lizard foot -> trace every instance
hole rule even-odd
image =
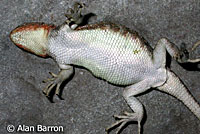
[[[125,111],[124,114],[125,115],[114,115],[114,119],[115,118],[120,120],[114,123],[110,126],[107,128],[106,127],[107,134],[108,132],[109,131],[115,127],[119,125],[120,125],[117,130],[116,133],[117,134],[119,133],[124,126],[128,123],[133,121],[137,121],[138,123],[138,133],[140,134],[140,128],[141,130],[140,121],[138,121],[138,114],[136,113],[130,113]]]
[[[182,52],[180,59],[180,63],[188,62],[191,63],[195,63],[200,62],[200,58],[192,59],[190,59],[190,54],[200,45],[200,41],[199,41],[195,43],[191,49],[192,50],[187,50],[184,43],[181,44],[181,54]]]
[[[43,90],[43,92],[48,98],[53,88],[56,87],[56,93],[55,91],[56,95],[58,95],[60,98],[60,87],[63,82],[70,77],[73,71],[73,68],[67,68],[69,69],[64,69],[60,71],[58,75],[55,74],[51,72],[49,72],[52,77],[53,78],[47,78],[49,79],[42,81],[45,83],[49,83]]]
[[[52,77],[53,78],[47,78],[49,79],[42,81],[45,83],[50,83],[43,89],[43,93],[49,98],[50,98],[50,94],[53,88],[56,87],[56,89],[55,94],[61,99],[62,99],[60,93],[61,95],[60,91],[60,87],[62,83],[71,77],[74,72],[74,70],[72,66],[66,65],[60,65],[62,68],[58,75],[57,75],[53,73],[49,72]]]
[[[61,85],[63,81],[59,74],[57,75],[51,72],[49,72],[52,77],[53,78],[49,78],[43,81],[45,83],[50,83],[43,89],[43,93],[48,97],[49,97],[49,95],[53,88],[56,86],[56,94],[59,95],[60,93],[60,85]]]
[[[77,2],[74,4],[73,10],[72,8],[69,8],[68,10],[68,14],[65,15],[67,18],[66,22],[69,26],[71,22],[72,23],[73,23],[77,24],[75,26],[71,25],[70,27],[73,29],[75,29],[77,26],[78,25],[82,23],[83,19],[83,17],[81,13],[82,10],[85,6],[85,4]]]

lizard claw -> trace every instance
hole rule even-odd
[[[194,51],[198,46],[199,44],[200,46],[200,41],[197,41],[193,46],[191,50],[192,51]]]
[[[140,125],[140,121],[138,121],[138,117],[137,113],[130,113],[125,111],[124,114],[125,115],[114,115],[114,119],[115,118],[120,120],[114,123],[110,126],[107,128],[106,127],[107,134],[108,132],[109,131],[115,127],[119,125],[118,130],[117,128],[116,134],[118,134],[124,126],[128,123],[132,121],[137,121],[138,123],[138,133],[140,134],[140,129],[141,129]]]

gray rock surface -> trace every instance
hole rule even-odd
[[[111,85],[92,76],[89,72],[82,69],[77,69],[73,78],[65,87],[62,96],[65,100],[59,100],[57,96],[54,96],[55,103],[50,103],[47,98],[43,95],[42,90],[46,85],[41,82],[49,76],[48,71],[58,73],[58,67],[52,59],[43,59],[18,49],[9,39],[9,32],[16,27],[26,22],[39,22],[52,23],[58,25],[62,24],[66,19],[64,15],[66,13],[66,9],[72,5],[75,1],[63,0],[1,0],[0,3],[0,63],[0,134],[7,134],[6,127],[10,124],[16,126],[20,124],[29,125],[63,125],[65,134],[105,134],[104,129],[115,121],[111,115],[118,114],[125,110],[130,110],[121,96],[123,88]],[[112,0],[108,1],[104,0],[82,0],[87,6],[83,13],[95,13],[97,16],[90,19],[90,23],[102,21],[111,21],[115,23],[122,24],[137,31],[154,47],[156,43],[161,37],[166,37],[179,46],[183,42],[187,44],[186,48],[191,48],[192,44],[200,39],[200,0],[165,0],[161,1],[155,0]],[[146,94],[137,97],[142,101],[146,109],[147,117],[145,121],[143,134],[198,134],[200,131],[200,122],[182,103],[170,96],[154,90]],[[189,71],[178,65],[176,62],[172,61],[171,67],[187,86],[196,99],[200,102],[200,71]],[[137,133],[137,125],[131,124],[123,130],[121,134],[130,134]],[[195,54],[200,54],[200,47]],[[110,134],[114,134],[114,129]]]

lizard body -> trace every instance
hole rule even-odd
[[[59,30],[51,33],[50,36],[48,48],[49,53],[55,58],[58,64],[64,64],[71,65],[69,64],[75,65],[82,66],[88,69],[96,76],[106,80],[111,83],[121,85],[130,85],[137,82],[147,76],[157,75],[157,76],[161,75],[154,66],[152,62],[152,54],[148,50],[141,40],[140,37],[135,34],[129,32],[125,35],[122,34],[124,29],[121,28],[121,32],[110,29],[111,24],[107,23],[103,24],[93,24],[98,27],[94,29],[88,29],[91,25],[86,26],[80,30],[69,30],[69,26],[65,25],[61,26]],[[137,53],[134,52],[137,51]]]
[[[58,75],[51,73],[53,77],[45,81],[51,83],[42,91],[48,96],[52,89],[56,86],[56,94],[59,95],[62,82],[69,78],[73,72],[73,65],[83,66],[92,72],[96,76],[105,80],[113,84],[127,86],[123,92],[123,96],[130,107],[134,112],[132,113],[125,112],[123,116],[117,115],[115,117],[121,119],[109,127],[108,130],[120,124],[117,134],[125,124],[131,121],[138,121],[138,133],[140,133],[141,128],[140,124],[143,117],[144,111],[143,106],[139,100],[134,96],[146,91],[152,87],[154,87],[164,92],[168,93],[182,101],[200,120],[200,107],[198,103],[190,94],[187,89],[175,74],[170,69],[166,68],[166,51],[176,60],[181,63],[186,62],[199,62],[200,59],[190,59],[172,43],[168,39],[164,38],[160,39],[153,51],[147,46],[145,41],[136,32],[132,32],[124,27],[109,23],[102,23],[79,26],[78,25],[82,19],[80,14],[80,10],[77,10],[78,6],[76,4],[73,14],[68,16],[67,24],[64,24],[56,28],[54,26],[45,24],[37,23],[27,24],[17,28],[11,32],[10,37],[13,42],[20,47],[42,57],[49,56],[55,59],[61,69]],[[70,26],[71,21],[75,21],[74,25]],[[81,4],[78,4],[80,9]],[[199,46],[199,43],[194,46]]]

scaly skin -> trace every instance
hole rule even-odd
[[[84,27],[80,30],[70,30],[68,25],[61,26],[59,30],[52,31],[49,37],[48,48],[49,54],[56,60],[58,64],[71,65],[71,64],[75,65],[82,66],[88,69],[96,76],[106,80],[113,84],[126,85],[130,85],[138,81],[138,79],[144,79],[145,76],[156,75],[156,70],[152,62],[152,55],[136,33],[132,33],[127,31],[121,27],[118,28],[115,24],[115,29],[111,29],[111,24],[100,24]],[[113,31],[117,28],[122,31]],[[88,29],[90,26],[96,28],[92,29],[92,28]]]
[[[199,104],[195,101],[193,97],[179,79],[172,71],[168,70],[168,75],[167,75],[168,77],[166,83],[164,85],[157,87],[158,89],[167,93],[175,97],[183,102],[196,116],[200,121],[200,109]]]
[[[110,23],[101,23],[82,26],[78,26],[83,19],[80,11],[83,6],[83,4],[76,3],[70,14],[67,15],[68,19],[66,23],[56,28],[54,26],[45,24],[37,23],[27,24],[17,28],[11,32],[10,37],[13,42],[18,46],[37,55],[44,57],[49,56],[55,59],[61,69],[60,73],[58,75],[51,73],[52,77],[44,82],[50,82],[43,92],[48,96],[53,88],[56,87],[56,94],[60,96],[60,85],[74,73],[73,65],[83,66],[92,72],[96,76],[114,84],[127,86],[123,92],[123,96],[130,107],[133,111],[133,113],[124,112],[124,115],[115,115],[115,117],[121,119],[106,129],[109,130],[119,124],[117,134],[125,124],[131,121],[138,121],[138,133],[141,134],[141,123],[144,111],[142,103],[134,96],[144,92],[152,87],[170,94],[182,101],[200,120],[200,107],[196,100],[191,96],[185,86],[181,83],[179,79],[173,72],[166,68],[166,51],[176,60],[181,63],[188,62],[199,62],[200,59],[190,59],[184,52],[179,50],[175,45],[165,38],[160,39],[153,51],[147,46],[145,41],[135,32],[131,32],[127,28]],[[193,49],[195,49],[200,43],[200,41],[194,45]]]

